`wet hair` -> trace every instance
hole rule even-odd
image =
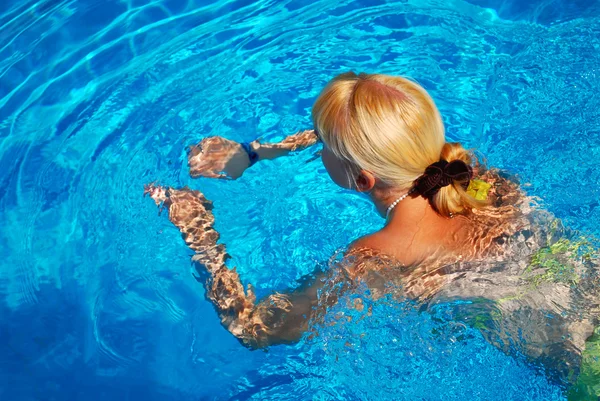
[[[405,77],[348,72],[340,75],[331,80],[321,93],[313,107],[312,114],[314,125],[326,146],[346,167],[348,175],[354,180],[362,169],[371,172],[384,184],[394,189],[410,190],[430,165],[441,160],[451,161],[460,160],[470,165],[475,161],[474,156],[459,143],[446,143],[443,121],[434,102],[425,89],[415,82]],[[463,181],[458,181],[442,188],[428,198],[433,208],[443,216],[460,213],[487,204],[473,198],[466,193]]]

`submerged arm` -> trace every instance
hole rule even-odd
[[[261,160],[271,160],[286,155],[291,152],[304,149],[318,143],[318,137],[314,130],[307,130],[288,136],[280,142],[274,143],[261,143],[257,140],[247,144],[242,144],[217,136],[205,138],[199,143],[191,147],[188,156],[188,164],[191,176],[195,178],[202,176],[206,177],[236,179],[240,177],[247,168]]]
[[[319,299],[318,295],[319,289],[323,287],[325,280],[323,273],[302,279],[299,288],[281,293],[274,293],[258,302],[251,287],[245,289],[236,270],[227,268],[225,262],[228,257],[224,244],[217,244],[220,234],[213,228],[214,217],[211,211],[212,203],[200,192],[185,188],[179,190],[154,186],[146,186],[146,191],[157,203],[168,209],[170,221],[179,228],[187,245],[195,252],[193,259],[201,276],[207,276],[206,289],[207,298],[214,304],[223,325],[246,346],[250,348],[260,348],[272,345],[298,341],[307,329],[309,321],[317,309]],[[332,297],[325,303],[333,303],[337,300]]]
[[[261,144],[258,139],[250,143],[250,149],[256,153],[258,157],[258,161],[263,160],[271,160],[288,154],[292,152],[305,149],[317,143],[319,139],[314,130],[306,130],[292,135],[290,135],[280,142],[272,143],[267,143]]]

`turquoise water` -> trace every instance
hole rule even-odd
[[[191,180],[186,171],[186,147],[208,135],[219,134],[235,140],[274,139],[310,126],[310,107],[323,86],[334,75],[349,70],[409,75],[428,88],[444,115],[449,138],[478,149],[492,164],[517,174],[529,191],[568,225],[591,235],[600,235],[600,171],[600,7],[597,2],[535,1],[216,1],[4,1],[0,6],[0,215],[0,317],[0,396],[1,400],[188,399],[252,399],[563,400],[562,387],[522,359],[507,356],[487,344],[477,332],[459,324],[415,312],[410,306],[382,301],[373,304],[373,316],[343,324],[334,318],[354,314],[340,305],[330,315],[336,325],[322,325],[316,338],[262,352],[245,349],[221,327],[201,285],[192,276],[189,251],[174,228],[141,193],[146,182],[200,188],[215,204],[216,225],[244,281],[253,283],[261,294],[290,285],[356,237],[382,226],[367,201],[337,189],[312,151],[255,166],[238,181]]]

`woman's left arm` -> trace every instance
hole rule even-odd
[[[170,221],[180,230],[186,243],[195,253],[192,259],[200,275],[206,278],[206,296],[213,303],[223,325],[248,348],[261,348],[272,345],[297,342],[308,328],[310,319],[337,301],[338,292],[330,294],[318,294],[328,280],[324,272],[318,271],[301,279],[298,287],[280,293],[276,292],[258,301],[251,287],[245,289],[236,270],[228,268],[225,263],[228,257],[224,244],[218,244],[219,234],[213,227],[214,217],[211,211],[212,203],[200,192],[186,188],[175,189],[149,185],[145,189],[145,194],[149,194],[157,204],[167,209]]]

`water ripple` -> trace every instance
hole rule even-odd
[[[377,342],[365,342],[362,356],[347,351],[334,327],[325,343],[315,347],[280,348],[267,355],[249,354],[225,334],[190,274],[189,252],[170,225],[140,193],[145,183],[156,180],[167,185],[197,187],[214,200],[218,228],[245,280],[255,284],[261,293],[288,285],[350,241],[381,224],[365,201],[339,192],[326,178],[322,165],[309,154],[257,165],[238,182],[191,181],[185,168],[185,148],[208,134],[221,134],[236,140],[274,139],[310,125],[310,105],[326,81],[339,72],[350,70],[402,74],[418,79],[432,94],[446,119],[449,137],[479,149],[491,163],[517,173],[550,209],[574,227],[597,236],[600,214],[597,161],[600,156],[600,102],[595,94],[600,87],[600,31],[596,5],[555,1],[535,2],[471,0],[345,1],[96,1],[42,0],[0,4],[0,183],[4,190],[0,195],[0,250],[4,256],[0,276],[0,291],[7,314],[41,307],[40,314],[52,315],[54,304],[44,307],[48,299],[64,300],[65,311],[47,324],[57,326],[57,338],[49,340],[47,360],[55,359],[61,372],[80,362],[89,375],[155,380],[162,389],[177,389],[193,398],[211,397],[223,387],[232,398],[320,394],[324,397],[369,398],[368,390],[385,378],[398,380],[398,369],[390,362],[375,366],[381,351]],[[528,377],[527,369],[482,347],[476,351],[507,377]],[[504,390],[515,399],[535,398],[536,391],[558,400],[556,388],[536,378],[531,386]],[[346,391],[361,365],[380,375],[366,378],[356,395]],[[381,335],[403,333],[386,313],[376,317],[392,326],[381,327]],[[458,392],[471,388],[455,379],[465,372],[451,372],[445,377]],[[431,374],[426,361],[407,360],[419,375]],[[385,342],[390,357],[405,357],[401,344]],[[471,356],[459,343],[447,352]],[[420,387],[408,379],[406,394]],[[46,377],[42,370],[34,370],[29,377]],[[381,395],[398,390],[382,386]],[[13,333],[27,338],[25,327]],[[283,377],[278,371],[282,365],[289,369]],[[325,389],[322,376],[334,384]],[[72,345],[73,355],[62,352]]]

